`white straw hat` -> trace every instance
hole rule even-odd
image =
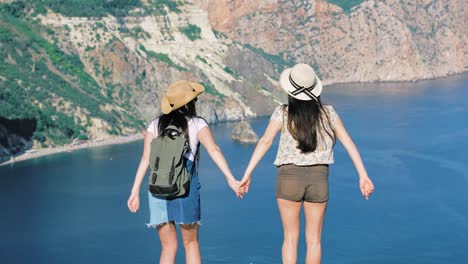
[[[312,67],[306,64],[297,64],[291,68],[288,68],[283,71],[280,76],[280,84],[281,88],[287,92],[291,96],[299,100],[308,101],[313,99],[317,100],[317,97],[321,94],[323,87],[321,82]]]

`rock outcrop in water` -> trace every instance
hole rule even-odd
[[[232,133],[232,139],[239,142],[249,144],[253,144],[257,142],[258,141],[258,137],[254,131],[253,130],[249,122],[245,121],[241,121],[233,128]]]

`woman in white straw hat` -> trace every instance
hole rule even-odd
[[[193,171],[188,195],[180,198],[165,199],[154,196],[148,190],[150,213],[150,221],[147,226],[157,228],[162,247],[160,263],[175,263],[177,248],[177,233],[175,225],[180,225],[183,243],[185,249],[186,263],[201,263],[201,259],[198,240],[199,225],[201,220],[200,207],[200,186],[197,169],[192,170],[197,153],[199,142],[205,147],[209,155],[225,176],[230,187],[240,198],[241,194],[238,190],[239,184],[232,175],[222,152],[213,139],[211,132],[205,120],[197,116],[195,106],[198,96],[204,91],[204,87],[197,83],[185,81],[177,81],[169,86],[161,101],[161,107],[162,115],[151,122],[145,135],[143,152],[128,202],[128,209],[135,214],[139,208],[139,195],[141,184],[149,166],[150,142],[170,125],[174,125],[182,129],[189,140],[190,149],[186,156],[188,160],[188,169]]]
[[[300,209],[304,206],[307,249],[306,264],[320,264],[321,256],[321,232],[328,199],[328,165],[334,163],[333,150],[336,137],[342,143],[350,156],[358,173],[360,188],[363,196],[368,199],[374,189],[373,183],[368,176],[358,151],[335,110],[331,105],[322,105],[320,97],[323,88],[321,82],[312,68],[306,64],[298,64],[283,71],[280,77],[280,86],[288,95],[288,105],[278,106],[272,115],[268,126],[264,134],[257,144],[239,187],[243,192],[248,192],[253,171],[270,147],[277,133],[281,131],[277,155],[274,163],[278,168],[276,191],[277,202],[283,226],[284,238],[282,249],[283,264],[297,263],[297,252],[300,224]]]

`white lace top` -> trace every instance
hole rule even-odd
[[[283,126],[280,138],[277,155],[273,165],[280,166],[286,164],[292,164],[300,166],[303,166],[319,164],[331,164],[334,162],[333,151],[333,140],[324,132],[324,139],[319,140],[317,148],[315,151],[308,153],[301,153],[301,150],[297,148],[298,143],[289,132],[287,126],[287,107],[282,106],[278,106],[273,113],[270,119],[279,122],[283,123]],[[325,120],[325,125],[328,128],[334,129],[335,122],[339,119],[339,117],[334,108],[330,105],[324,105],[324,109],[328,115],[330,121],[329,125]]]

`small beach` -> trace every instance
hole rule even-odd
[[[12,156],[10,160],[0,163],[0,166],[16,163],[22,161],[36,158],[44,156],[49,155],[66,152],[70,152],[81,149],[97,147],[109,145],[120,144],[126,143],[142,139],[145,137],[142,133],[138,133],[133,135],[125,136],[114,137],[106,139],[96,140],[92,140],[86,141],[80,144],[72,145],[60,146],[52,148],[32,149],[33,152],[27,152],[14,156]]]

